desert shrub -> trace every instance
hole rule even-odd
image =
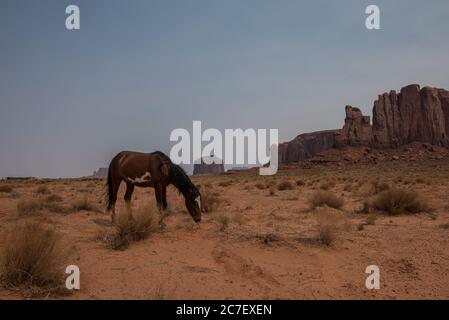
[[[343,190],[347,192],[351,192],[352,190],[352,184],[349,183],[345,185]]]
[[[231,185],[232,184],[232,180],[228,180],[224,181],[221,181],[218,185],[221,187],[227,187]]]
[[[318,239],[322,245],[330,246],[337,238],[339,232],[346,226],[346,222],[343,216],[339,213],[332,210],[331,208],[324,206],[325,207],[318,208],[315,213],[316,222],[317,222]]]
[[[220,215],[214,218],[214,220],[218,223],[220,227],[220,231],[224,232],[228,227],[229,225],[230,220],[228,216],[224,215]]]
[[[135,241],[144,239],[148,237],[152,231],[154,231],[156,227],[159,220],[159,213],[157,209],[153,207],[148,206],[134,210],[132,223],[133,239]]]
[[[11,187],[7,185],[0,185],[0,193],[11,193],[13,191],[12,187]]]
[[[364,211],[376,210],[381,211],[385,213],[390,215],[405,214],[410,214],[422,212],[430,212],[431,210],[426,200],[420,196],[416,192],[400,189],[390,189],[380,193],[372,199],[365,202]]]
[[[289,181],[284,181],[282,182],[277,185],[277,189],[280,191],[291,190],[294,188],[292,183]]]
[[[39,194],[50,194],[50,191],[48,187],[44,185],[39,186],[36,190],[36,193]]]
[[[115,250],[122,250],[128,247],[131,242],[145,239],[155,230],[159,220],[159,214],[157,209],[153,207],[144,207],[134,211],[131,219],[127,214],[117,215],[113,231],[111,234],[102,235],[102,240],[111,248]]]
[[[358,194],[365,197],[374,195],[384,191],[390,189],[390,185],[386,182],[374,181],[375,182],[371,182],[363,183],[360,187],[358,191]]]
[[[23,199],[18,201],[17,206],[17,212],[19,216],[25,216],[37,214],[44,208],[44,204],[42,200],[40,199],[29,199],[27,200]]]
[[[366,225],[374,225],[377,219],[377,216],[374,214],[370,214],[367,218],[365,222]]]
[[[376,194],[390,189],[391,188],[389,184],[385,182],[379,182],[377,181],[374,183],[375,189]]]
[[[85,196],[83,196],[79,197],[72,201],[71,205],[71,209],[75,211],[83,211],[81,210],[90,211],[99,211],[98,207],[91,202],[87,196],[86,194]]]
[[[255,186],[257,189],[262,190],[267,188],[268,186],[267,184],[259,183],[258,182]]]
[[[56,194],[51,194],[47,196],[46,196],[44,200],[45,203],[49,203],[60,202],[64,199],[62,197]]]
[[[3,241],[4,245],[0,252],[0,278],[3,284],[11,287],[22,285],[50,289],[59,288],[63,283],[63,263],[66,255],[62,248],[59,235],[52,229],[47,228],[36,222],[28,222],[23,224],[19,224],[6,232],[3,236]]]
[[[333,193],[329,191],[316,191],[309,200],[309,203],[312,209],[326,205],[327,206],[332,208],[339,209],[344,205],[344,200]]]
[[[324,183],[320,184],[319,188],[322,190],[329,190],[330,188],[330,184],[328,183]]]
[[[269,192],[269,196],[275,196],[276,195],[276,191],[275,188],[271,187],[270,186]]]
[[[296,183],[297,186],[304,186],[305,184],[306,183],[302,180],[297,180]]]
[[[204,191],[201,195],[201,202],[202,208],[205,212],[209,213],[214,211],[218,209],[219,206],[221,201],[218,193],[216,192],[212,192]]]

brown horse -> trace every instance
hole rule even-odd
[[[151,153],[144,153],[128,151],[122,151],[115,156],[112,160],[109,167],[107,181],[107,185],[108,203],[107,210],[112,212],[112,220],[114,223],[115,217],[115,205],[119,188],[122,181],[126,182],[126,190],[124,199],[129,209],[131,199],[135,186],[142,187],[151,187],[155,189],[155,195],[158,207],[161,211],[167,209],[166,189],[168,185],[173,184],[185,198],[185,204],[190,214],[195,222],[200,222],[201,218],[201,196],[199,191],[181,167],[172,163],[169,157],[159,151]]]

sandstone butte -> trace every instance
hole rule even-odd
[[[371,124],[370,116],[363,115],[360,109],[350,106],[346,106],[346,116],[344,125],[342,129],[322,131],[298,135],[294,140],[279,144],[279,163],[284,164],[306,160],[316,154],[329,149],[348,146],[361,147],[367,147],[377,149],[397,148],[403,145],[415,142],[420,142],[443,147],[449,147],[449,91],[437,88],[425,87],[421,89],[419,85],[413,84],[402,88],[399,93],[393,91],[379,95],[373,106],[373,120]]]

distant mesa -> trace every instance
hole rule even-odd
[[[402,88],[399,93],[393,91],[379,95],[373,106],[373,120],[371,124],[370,116],[364,116],[359,108],[346,105],[346,116],[344,125],[342,129],[322,131],[302,134],[290,141],[279,145],[279,163],[285,165],[306,160],[321,152],[334,148],[357,147],[366,147],[376,149],[393,149],[413,143],[421,143],[445,148],[449,148],[449,91],[437,88],[425,87],[421,89],[419,85],[414,84]]]
[[[224,172],[224,167],[222,159],[219,158],[214,156],[209,156],[211,157],[204,157],[201,159],[201,163],[194,164],[193,174],[196,175],[216,175],[223,174]]]
[[[101,167],[96,171],[94,171],[92,177],[95,178],[100,178],[98,179],[106,178],[108,174],[108,168]]]

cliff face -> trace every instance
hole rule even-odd
[[[201,163],[197,164],[194,165],[193,175],[216,175],[224,173],[224,165],[219,163],[212,163],[208,164],[204,162],[204,159],[201,159]],[[208,162],[213,160],[216,162],[222,162],[220,159],[211,157],[212,158],[209,158]]]
[[[393,91],[378,96],[373,108],[373,122],[371,126],[369,115],[365,117],[358,108],[346,106],[346,113],[345,124],[341,130],[331,130],[299,135],[291,141],[279,145],[279,163],[284,164],[307,159],[318,153],[334,147],[355,146],[365,146],[375,148],[394,148],[414,142],[422,142],[438,146],[449,147],[449,91],[442,89],[427,87],[421,89],[419,85],[410,85],[401,89],[400,94]]]
[[[337,130],[329,130],[325,131],[322,131],[310,133],[302,134],[293,139],[292,141],[280,144],[278,149],[279,155],[278,163],[285,164],[295,162],[307,159],[320,152],[326,150],[335,146],[335,139]]]
[[[94,171],[92,177],[97,178],[106,178],[108,174],[108,168],[100,167],[102,168],[100,168],[96,171]]]
[[[449,91],[441,89],[426,87],[422,89],[417,85],[411,85],[401,89],[399,95],[394,91],[380,95],[378,99],[374,102],[373,115],[373,146],[379,148],[392,147],[392,148],[415,141],[429,143],[434,145],[449,146],[448,140],[449,130]]]
[[[337,133],[336,140],[336,146],[360,146],[371,145],[373,137],[372,134],[372,128],[370,122],[370,117],[363,115],[360,109],[349,106],[346,106],[345,110],[346,114],[345,123],[343,128]]]

